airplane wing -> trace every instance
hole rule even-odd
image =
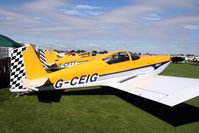
[[[146,98],[169,106],[174,106],[185,101],[193,98],[199,96],[199,79],[187,78],[176,77],[166,76],[157,75],[155,76],[149,77],[135,81],[135,78],[128,78],[116,83],[112,82],[108,85],[110,86],[117,89]]]

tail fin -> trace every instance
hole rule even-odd
[[[24,88],[23,83],[26,78],[26,74],[25,70],[24,61],[22,56],[22,52],[26,50],[26,49],[25,45],[24,47],[21,47],[17,49],[14,49],[11,53],[11,64],[10,81],[10,91],[16,91],[14,90],[19,91],[17,90],[25,91],[28,89]]]
[[[45,54],[46,50],[39,50],[39,58],[44,68],[47,68],[46,61],[46,55]]]
[[[19,92],[28,91],[26,90],[29,89],[24,87],[24,83],[25,79],[33,80],[39,78],[43,78],[41,77],[47,74],[47,73],[40,62],[34,50],[31,45],[26,45],[28,46],[21,47],[13,50],[11,54],[11,66],[10,85],[10,91],[15,92]]]
[[[26,47],[26,51],[22,52],[23,58],[24,58],[24,62],[26,71],[27,78],[32,80],[33,79],[39,78],[46,74],[47,74],[47,73],[40,62],[39,59],[31,45],[29,45]]]
[[[46,58],[46,62],[47,64],[51,64],[55,62],[55,60],[59,59],[57,57],[57,55],[54,51],[52,52],[51,53],[49,49],[46,49],[45,54]]]
[[[39,50],[39,58],[44,68],[46,69],[54,64],[57,59],[58,61],[57,52],[56,51],[52,51],[52,52],[48,49],[44,49],[46,50]]]

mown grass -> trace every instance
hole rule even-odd
[[[168,67],[162,74],[165,75],[175,76],[184,77],[199,78],[199,64],[195,63],[180,63],[176,64],[173,64]]]
[[[31,132],[55,132],[59,133],[62,132],[66,133],[75,132],[79,133],[88,132],[97,132],[101,133],[106,132],[155,132],[159,133],[160,132],[192,132],[194,133],[199,131],[199,98],[196,98],[172,108],[147,100],[116,90],[109,88],[83,88],[82,90],[78,89],[64,92],[56,92],[42,93],[17,97],[13,97],[7,89],[0,89],[0,132],[4,133],[9,132]],[[179,76],[194,77],[199,78],[199,66],[191,64],[173,64],[162,74],[166,75]]]

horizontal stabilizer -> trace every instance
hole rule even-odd
[[[135,79],[131,79],[121,83],[112,83],[110,86],[127,92],[133,94],[164,104],[170,106],[174,106],[188,100],[193,98],[199,96],[199,79],[187,78],[175,77],[167,76],[163,76],[157,75],[159,76],[150,77],[140,80],[136,82],[132,81]]]
[[[39,87],[45,85],[45,84],[48,80],[48,78],[41,78],[39,79],[32,80],[26,79],[25,78],[24,85],[24,86],[28,88],[35,87]]]

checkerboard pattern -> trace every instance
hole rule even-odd
[[[24,62],[22,54],[22,52],[26,50],[26,46],[15,49],[11,52],[11,67],[10,82],[10,89],[20,90],[27,89],[23,87],[23,81],[25,80],[26,76],[25,68],[24,66]]]

